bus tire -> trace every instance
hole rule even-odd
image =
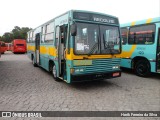
[[[55,81],[60,81],[57,76],[57,72],[55,64],[53,64],[52,67],[52,75]]]
[[[134,69],[137,76],[144,77],[148,77],[150,74],[150,63],[146,60],[138,60],[140,61],[136,62],[135,67]]]
[[[33,56],[32,63],[34,67],[37,67],[37,64],[36,64]]]

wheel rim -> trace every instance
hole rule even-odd
[[[137,73],[139,73],[141,75],[145,75],[146,74],[148,69],[147,64],[142,63],[138,65],[137,68]]]
[[[54,64],[53,68],[52,73],[55,78],[56,76],[56,68]]]

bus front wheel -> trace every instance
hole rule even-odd
[[[37,63],[36,65],[35,60],[33,56],[32,63],[34,67],[37,67]]]
[[[137,62],[136,61],[135,67],[135,71],[136,75],[140,76],[141,77],[145,77],[149,76],[150,72],[150,65],[148,61],[146,60],[141,60]]]
[[[59,81],[58,76],[57,78],[57,73],[56,66],[54,64],[52,67],[52,75],[55,81]]]

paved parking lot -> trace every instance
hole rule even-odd
[[[109,111],[160,111],[160,74],[152,74],[152,77],[148,78],[142,78],[134,75],[131,71],[125,70],[120,78],[109,79],[102,81],[87,82],[71,84],[68,84],[64,82],[56,82],[49,73],[41,68],[32,66],[32,62],[28,58],[26,54],[17,54],[15,55],[10,52],[8,52],[0,57],[0,111],[63,111]]]

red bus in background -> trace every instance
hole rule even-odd
[[[7,51],[11,51],[12,49],[12,44],[10,43],[5,43],[6,45],[6,49]]]
[[[1,56],[1,41],[0,43],[0,58]]]
[[[26,53],[27,49],[26,51],[26,40],[22,39],[14,39],[12,42],[12,52],[15,53]]]
[[[6,47],[5,42],[1,41],[0,42],[0,47],[1,45],[0,49],[0,53],[3,54],[4,54],[5,50],[6,52]]]

